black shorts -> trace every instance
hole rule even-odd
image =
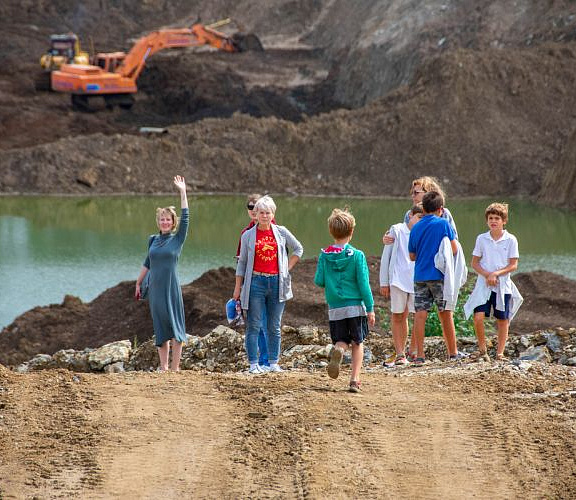
[[[349,345],[353,342],[360,345],[368,335],[368,325],[366,316],[357,316],[357,317],[341,319],[342,320],[329,321],[330,333],[333,344],[340,341]]]
[[[504,299],[505,310],[503,311],[496,309],[496,304],[497,294],[492,291],[490,297],[486,303],[482,305],[475,308],[474,313],[484,312],[485,317],[490,317],[491,309],[493,312],[493,316],[497,319],[506,320],[510,318],[510,307],[509,305],[511,297],[511,294],[505,294]]]

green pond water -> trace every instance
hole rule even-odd
[[[177,197],[112,197],[94,198],[54,197],[0,197],[0,328],[9,324],[18,315],[35,306],[61,302],[65,294],[73,294],[88,302],[122,280],[135,280],[146,254],[147,236],[155,232],[155,207],[179,203]],[[332,208],[349,205],[356,217],[357,223],[353,243],[368,255],[380,255],[382,250],[381,236],[390,225],[401,221],[404,213],[409,207],[409,200],[360,199],[293,197],[276,197],[278,223],[287,226],[303,243],[306,257],[314,257],[330,240],[326,227],[326,220]],[[179,274],[182,284],[188,283],[209,269],[233,265],[240,230],[248,223],[244,196],[201,196],[190,199],[191,217],[190,231],[179,264]],[[537,206],[525,201],[510,200],[510,218],[508,229],[518,237],[520,252],[519,272],[541,269],[559,273],[576,280],[576,213]],[[448,205],[456,221],[460,239],[469,262],[477,234],[486,231],[483,215],[484,209],[491,200],[451,200]],[[230,282],[230,294],[235,285]]]

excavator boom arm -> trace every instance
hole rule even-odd
[[[132,48],[116,72],[121,74],[122,76],[136,80],[143,69],[146,61],[148,57],[161,50],[170,48],[187,47],[203,45],[210,45],[221,50],[229,52],[237,52],[238,50],[230,37],[215,30],[199,24],[195,24],[192,28],[172,29],[161,30],[155,31],[139,39]]]

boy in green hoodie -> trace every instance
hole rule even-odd
[[[369,282],[369,271],[364,253],[350,245],[355,225],[355,217],[346,210],[334,209],[328,219],[328,227],[335,243],[321,251],[314,280],[315,284],[325,289],[325,294],[329,309],[329,324],[333,347],[330,354],[330,361],[327,369],[329,377],[337,379],[344,352],[351,348],[352,355],[350,392],[360,392],[360,382],[359,377],[363,359],[363,342],[368,334],[368,326],[375,326],[374,302]]]

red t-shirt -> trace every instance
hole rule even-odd
[[[241,232],[241,236],[245,232],[253,227],[256,223],[254,220],[251,220],[248,226],[244,228]],[[237,258],[239,257],[241,248],[241,237],[240,237],[237,248],[236,257]],[[271,223],[276,224],[276,222],[274,218],[273,218],[271,222]]]
[[[264,231],[257,228],[256,233],[255,253],[253,271],[271,274],[278,274],[278,246],[273,233],[272,229]]]

